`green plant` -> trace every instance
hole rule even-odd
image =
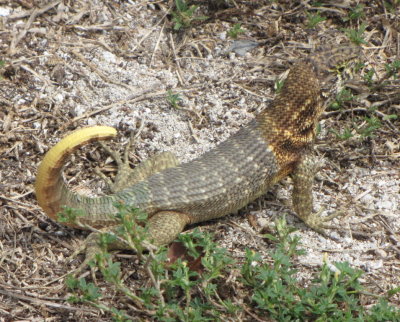
[[[307,28],[313,29],[311,28],[313,28],[319,23],[326,20],[326,18],[321,16],[319,12],[317,12],[314,14],[308,13],[307,11]]]
[[[228,29],[228,34],[231,38],[236,39],[238,36],[240,34],[245,32],[246,31],[242,29],[240,23],[236,23],[229,31]]]
[[[186,28],[190,26],[194,20],[205,20],[209,18],[205,16],[194,16],[195,12],[198,7],[199,6],[193,5],[189,6],[186,2],[185,0],[175,0],[176,11],[172,11],[173,20],[174,24],[174,30],[178,31],[182,28]]]
[[[346,128],[341,132],[340,133],[333,129],[329,130],[333,133],[334,133],[337,138],[341,140],[346,140],[354,136],[352,132],[352,129],[348,128]]]
[[[364,23],[362,23],[358,29],[353,29],[347,28],[343,29],[346,34],[352,42],[358,45],[363,44],[367,44],[363,37],[363,34],[366,29],[367,25]]]
[[[391,115],[385,115],[383,118],[384,121],[389,120],[394,120],[398,119],[398,115],[394,114],[389,114]]]
[[[381,298],[376,305],[373,306],[370,311],[368,317],[368,321],[399,321],[400,317],[400,311],[393,306],[389,305],[387,301],[385,299]]]
[[[284,80],[276,80],[274,86],[276,93],[276,94],[280,93],[282,89],[284,84]]]
[[[354,21],[362,18],[365,17],[364,9],[364,5],[362,4],[357,4],[354,8],[349,11],[347,17],[345,17],[344,16],[343,21]]]
[[[387,74],[387,76],[388,78],[393,77],[393,79],[398,79],[400,70],[400,60],[396,60],[391,63],[387,63],[386,62],[385,67]]]
[[[397,8],[400,4],[400,0],[391,0],[387,1],[384,1],[384,5],[386,9],[387,10],[391,13],[396,13]]]
[[[187,255],[184,259],[180,258],[172,264],[170,266],[167,271],[154,263],[157,269],[153,270],[154,278],[162,281],[160,287],[162,290],[165,306],[160,312],[160,316],[173,307],[179,318],[185,320],[192,320],[194,317],[205,318],[217,317],[222,313],[215,310],[212,303],[217,303],[228,310],[232,311],[233,309],[229,302],[223,302],[218,295],[217,285],[221,282],[221,279],[226,273],[233,261],[227,254],[226,250],[218,247],[211,239],[211,235],[202,233],[197,230],[190,234],[182,234],[177,238],[186,251]],[[194,297],[201,286],[201,290],[199,295],[202,294],[203,299]],[[183,298],[184,307],[180,308],[179,303],[181,303]],[[165,279],[166,273],[169,278]],[[160,303],[156,304],[160,307]]]
[[[57,214],[57,221],[61,223],[69,223],[75,225],[80,226],[78,218],[85,216],[84,212],[80,209],[76,209],[68,207],[63,206],[61,212]]]
[[[297,280],[297,272],[293,263],[298,256],[304,254],[304,250],[299,249],[300,238],[291,233],[295,230],[286,224],[284,217],[276,221],[274,232],[262,236],[275,244],[275,248],[270,254],[271,261],[267,261],[258,253],[247,249],[243,264],[234,261],[225,249],[218,247],[212,240],[212,236],[196,229],[191,233],[178,235],[179,243],[172,246],[168,251],[163,247],[154,252],[150,248],[148,252],[141,252],[140,264],[148,276],[148,280],[143,280],[139,286],[127,287],[122,275],[119,262],[113,262],[111,256],[107,251],[108,244],[115,242],[116,234],[134,249],[145,249],[147,230],[134,222],[146,222],[147,216],[137,209],[117,204],[122,225],[111,234],[105,233],[100,240],[101,249],[90,266],[98,269],[116,297],[125,298],[122,302],[132,301],[131,305],[136,307],[135,311],[146,317],[152,316],[161,321],[203,321],[238,320],[247,315],[242,305],[238,305],[236,297],[241,296],[241,301],[252,313],[252,317],[257,316],[263,319],[285,321],[294,320],[333,321],[344,320],[369,321],[392,320],[400,316],[400,311],[382,299],[368,311],[361,305],[359,297],[363,289],[359,281],[362,272],[352,268],[346,263],[336,263],[332,265],[325,259],[321,269],[310,281],[306,288]],[[71,293],[69,302],[86,304],[108,313],[116,321],[128,321],[132,319],[127,312],[113,307],[108,304],[103,293],[105,286],[101,288],[83,278],[79,279],[68,277],[66,283]],[[234,283],[235,289],[240,289],[240,293],[233,292],[236,296],[229,295],[230,284],[226,282],[228,276],[234,272],[241,274]],[[400,292],[400,288],[394,288],[388,292],[388,297]]]
[[[366,70],[365,74],[363,76],[364,79],[369,86],[371,86],[373,83],[373,77],[376,73],[375,69],[373,68]]]
[[[338,94],[337,93],[334,100],[329,106],[329,108],[333,110],[337,110],[343,107],[344,103],[347,102],[351,101],[355,98],[354,97],[351,91],[346,89],[342,89]]]
[[[197,230],[190,234],[181,234],[178,239],[186,250],[187,256],[183,259],[179,258],[168,266],[164,264],[167,260],[167,252],[166,248],[160,248],[155,254],[151,251],[147,254],[143,254],[142,250],[146,247],[147,230],[136,223],[146,221],[147,216],[137,209],[121,205],[115,205],[119,210],[117,217],[121,222],[121,226],[115,229],[115,233],[105,233],[101,235],[100,242],[101,250],[90,264],[93,268],[97,267],[106,281],[112,284],[114,289],[131,300],[139,307],[145,310],[155,311],[160,320],[199,320],[205,317],[216,318],[222,313],[214,307],[212,303],[217,303],[225,309],[221,311],[237,312],[237,308],[228,300],[223,300],[218,296],[217,285],[226,274],[229,267],[233,262],[224,249],[216,247],[209,234],[201,233]],[[115,242],[116,235],[132,248],[141,253],[141,263],[145,266],[152,283],[149,287],[144,287],[139,290],[139,296],[124,285],[121,278],[120,263],[111,261],[111,256],[107,251],[108,245]],[[114,319],[121,317],[126,318],[124,313],[101,303],[102,295],[97,287],[92,283],[88,283],[83,279],[75,279],[71,277],[67,280],[67,285],[73,293],[69,300],[74,303],[85,303],[110,313]],[[201,300],[193,296],[193,292],[201,287],[204,298]],[[193,271],[193,264],[198,268]],[[181,306],[183,298],[185,304]]]
[[[359,128],[358,131],[361,135],[363,137],[374,137],[374,135],[373,133],[382,126],[381,122],[378,117],[373,116],[369,117],[367,116],[363,119],[366,121],[366,125]]]
[[[270,264],[265,264],[260,255],[250,250],[246,250],[246,258],[241,270],[243,284],[251,289],[251,302],[254,306],[253,313],[275,321],[343,321],[368,319],[369,315],[360,303],[359,296],[362,291],[362,287],[359,280],[363,272],[350,267],[348,263],[337,263],[330,265],[326,259],[320,271],[307,288],[300,287],[296,278],[297,271],[293,268],[292,259],[300,254],[297,248],[299,240],[289,236],[291,231],[282,219],[278,220],[277,229],[279,238],[269,236],[272,240],[277,241],[276,250],[272,252],[271,256],[274,261]],[[400,312],[392,306],[389,310],[386,300],[375,306],[372,314],[376,317],[399,317]]]
[[[128,321],[129,317],[124,312],[108,306],[101,302],[100,301],[103,296],[99,288],[93,283],[87,283],[84,278],[77,279],[72,277],[73,276],[68,276],[65,283],[69,290],[75,293],[68,298],[68,302],[74,304],[81,303],[93,306],[99,310],[110,313],[113,317],[115,321]]]
[[[168,102],[171,106],[175,108],[179,108],[179,103],[182,99],[178,93],[173,93],[172,90],[168,90],[167,93],[167,97],[166,97]]]

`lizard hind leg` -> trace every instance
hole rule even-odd
[[[190,219],[187,214],[174,211],[160,211],[153,215],[149,220],[147,224],[148,230],[148,240],[155,246],[167,245],[175,239],[179,233],[181,233],[186,225],[190,223]]]
[[[96,173],[107,183],[112,193],[116,193],[140,181],[144,180],[148,177],[161,171],[168,168],[175,167],[180,164],[174,153],[168,152],[163,152],[152,157],[144,161],[134,168],[131,168],[129,164],[129,154],[132,144],[133,139],[132,136],[125,148],[123,156],[121,156],[118,152],[113,150],[103,143],[99,142],[102,147],[114,160],[117,164],[118,168],[117,173],[113,181],[106,176],[98,169],[96,169]]]
[[[167,245],[175,239],[179,233],[181,233],[186,225],[190,223],[190,219],[187,214],[174,211],[160,211],[150,217],[147,223],[148,231],[143,246],[148,249],[153,249],[163,245]],[[70,256],[70,260],[75,258],[80,253],[85,253],[85,259],[78,267],[72,271],[73,275],[76,276],[82,272],[89,264],[92,261],[96,258],[96,254],[101,253],[102,249],[100,241],[100,234],[103,232],[110,232],[118,235],[118,226],[111,227],[113,228],[108,227],[91,233],[80,247]],[[107,250],[124,250],[131,249],[127,242],[119,238],[118,237],[115,241],[107,245]],[[91,267],[92,274],[94,277],[94,271]]]

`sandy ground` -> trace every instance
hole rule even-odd
[[[29,320],[77,318],[95,319],[97,313],[73,310],[66,304],[56,307],[67,294],[59,278],[76,266],[66,260],[86,234],[62,226],[48,219],[37,205],[33,190],[36,169],[45,152],[71,130],[88,125],[109,125],[117,128],[121,135],[112,146],[122,149],[132,131],[142,130],[131,154],[131,162],[135,164],[161,151],[173,151],[184,163],[210,149],[248,122],[273,99],[275,82],[284,78],[292,62],[308,53],[322,41],[337,44],[347,41],[343,28],[359,28],[361,21],[367,22],[362,61],[364,65],[347,84],[355,98],[344,104],[341,110],[324,112],[315,149],[321,161],[314,192],[316,209],[325,208],[323,215],[342,210],[345,215],[332,221],[340,230],[332,230],[333,241],[310,230],[295,217],[289,206],[291,183],[287,180],[239,213],[202,226],[202,230],[215,231],[217,242],[241,259],[247,246],[265,255],[270,247],[256,233],[284,213],[289,223],[297,228],[307,254],[298,258],[299,276],[306,281],[312,272],[321,265],[324,254],[328,253],[330,262],[345,261],[365,272],[363,280],[376,294],[383,294],[389,289],[400,285],[400,225],[399,118],[387,120],[387,115],[400,115],[399,78],[387,77],[385,65],[399,58],[399,10],[391,13],[380,5],[361,1],[366,7],[364,20],[347,21],[348,1],[321,9],[327,19],[313,28],[307,28],[307,13],[315,10],[307,0],[302,4],[236,1],[236,6],[213,9],[203,3],[199,10],[210,18],[206,21],[198,21],[183,32],[173,32],[168,1],[35,1],[0,1],[0,57],[4,62],[0,84],[0,290],[0,320],[15,317]],[[92,171],[96,165],[111,173],[111,159],[96,146],[90,146],[75,156],[67,172],[72,187],[91,187],[98,194],[104,186]],[[242,56],[232,51],[233,39],[226,33],[238,21],[244,30],[238,39],[255,42],[259,45]],[[371,136],[363,137],[362,132],[369,124],[366,117],[379,119],[380,126]],[[169,90],[180,95],[179,107],[173,107],[167,100]],[[346,128],[354,135],[348,140],[340,140],[333,132],[343,133]],[[376,70],[369,87],[363,76],[371,69]],[[400,304],[399,295],[390,298],[393,304]],[[259,227],[252,225],[249,217],[256,218]],[[126,259],[122,265],[131,266]]]

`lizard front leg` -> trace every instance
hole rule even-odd
[[[338,212],[326,217],[321,217],[320,215],[322,211],[313,212],[313,199],[312,188],[314,180],[316,165],[315,157],[311,153],[307,153],[298,165],[292,175],[293,183],[292,202],[295,213],[307,225],[314,230],[324,235],[325,235],[324,229],[334,228],[325,224],[325,223],[342,214],[341,212]]]

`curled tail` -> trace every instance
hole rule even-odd
[[[35,185],[36,196],[39,204],[50,218],[55,219],[57,214],[60,210],[61,205],[63,204],[62,199],[65,198],[65,195],[70,193],[64,182],[62,174],[62,169],[71,154],[80,147],[91,142],[110,139],[116,136],[117,132],[114,128],[106,126],[94,126],[77,130],[73,132],[65,137],[47,152],[38,169]]]

